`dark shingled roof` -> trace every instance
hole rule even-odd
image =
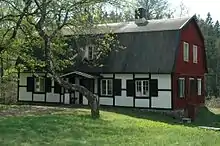
[[[127,48],[118,52],[111,52],[109,56],[106,59],[103,68],[87,68],[86,66],[82,65],[79,70],[87,72],[123,72],[130,73],[134,72],[141,73],[151,72],[156,73],[168,73],[172,72],[175,59],[175,55],[179,42],[179,31],[175,30],[170,31],[162,31],[143,33],[140,32],[136,33],[126,33],[118,34],[119,42]]]
[[[100,29],[99,33],[105,33],[109,32],[109,27],[113,33],[116,33],[118,37],[121,44],[127,48],[118,52],[111,52],[109,56],[106,59],[103,68],[90,68],[82,64],[79,70],[87,72],[101,72],[110,73],[114,72],[119,73],[134,73],[132,72],[140,73],[144,73],[148,72],[155,73],[169,73],[173,72],[174,67],[175,63],[175,59],[180,40],[180,30],[193,19],[195,18],[195,16],[188,18],[167,19],[157,20],[149,20],[147,26],[138,26],[133,22],[125,22],[119,23],[107,24],[108,27],[104,29]],[[101,25],[102,27],[105,25]]]

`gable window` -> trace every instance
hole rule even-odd
[[[196,57],[198,57],[197,52],[197,46],[195,45],[193,45],[193,63],[197,63],[198,62],[198,58]]]
[[[184,61],[188,62],[189,60],[189,44],[186,42],[184,42],[183,45],[183,57]]]
[[[136,96],[140,96],[138,97],[145,96],[149,96],[149,81],[147,80],[138,80],[135,82],[136,88]]]
[[[94,48],[93,50],[94,47],[93,46],[89,46],[88,49],[88,58],[89,60],[93,60],[94,56]]]
[[[185,97],[185,79],[183,78],[179,78],[178,81],[178,97],[182,98]]]
[[[87,58],[89,60],[93,60],[94,58],[94,45],[89,45],[85,47],[85,58]]]
[[[43,77],[39,77],[35,78],[34,82],[35,81],[34,91],[37,92],[45,92],[45,78]]]
[[[102,79],[101,82],[101,95],[104,96],[112,96],[113,94],[113,80],[111,79]]]
[[[202,79],[197,79],[197,86],[198,90],[197,88],[198,92],[198,95],[201,95],[202,93]]]

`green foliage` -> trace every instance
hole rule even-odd
[[[82,50],[84,46],[71,46],[67,43],[69,38],[73,41],[85,34],[85,35],[93,33],[92,31],[95,27],[95,25],[102,22],[100,6],[103,4],[107,4],[111,1],[99,0],[86,0],[74,1],[70,0],[52,1],[48,0],[24,1],[19,2],[15,0],[10,1],[8,0],[4,0],[0,3],[8,7],[6,9],[0,8],[1,12],[0,27],[1,41],[0,48],[2,48],[1,53],[5,60],[5,53],[12,58],[15,59],[19,58],[21,64],[18,68],[23,69],[27,68],[33,71],[41,69],[42,70],[47,70],[49,66],[49,61],[53,62],[55,71],[59,72],[68,66],[76,64],[78,62],[82,61]],[[98,54],[94,61],[89,64],[98,64],[100,58],[104,58],[111,50],[110,46],[115,42],[112,37],[106,36],[101,39],[94,35],[93,37],[96,41],[93,42],[96,46]],[[72,38],[66,37],[65,30],[66,29],[71,32]],[[117,1],[111,2],[111,4],[117,4]],[[48,52],[52,53],[49,59]],[[87,42],[90,40],[86,40],[83,42]]]
[[[168,0],[138,0],[138,5],[146,9],[146,16],[148,20],[153,19],[159,19],[164,18],[170,15],[169,6]]]
[[[220,87],[220,66],[219,62],[220,58],[220,42],[219,44],[220,36],[220,29],[219,22],[217,21],[214,23],[210,13],[208,13],[207,16],[208,17],[204,20],[200,18],[199,20],[199,24],[203,34],[205,38],[205,44],[207,59],[208,72],[207,76],[206,89],[209,96],[213,96],[218,97],[220,93],[219,91]]]

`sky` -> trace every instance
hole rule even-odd
[[[208,12],[210,12],[212,17],[214,21],[219,20],[220,22],[220,0],[172,0],[168,0],[172,7],[178,11],[178,8],[180,8],[181,1],[183,2],[183,3],[189,11],[189,15],[200,14],[201,17],[205,19],[207,15]]]

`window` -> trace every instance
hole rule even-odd
[[[193,45],[193,63],[197,63],[197,46],[195,45]]]
[[[113,92],[113,83],[112,79],[102,79],[101,82],[101,95],[104,96],[112,96]]]
[[[189,44],[185,42],[184,42],[183,46],[184,44],[183,49],[183,57],[184,61],[188,62],[189,60]]]
[[[193,96],[197,94],[197,84],[195,79],[193,78],[191,78],[189,79],[190,83],[190,95],[194,95]]]
[[[89,60],[93,60],[94,57],[93,50],[94,47],[90,46],[88,48],[88,58]]]
[[[178,81],[178,96],[181,98],[185,97],[185,79],[183,78],[179,78]]]
[[[198,92],[198,95],[201,95],[202,93],[202,80],[201,79],[197,79],[197,84],[198,90],[197,88]]]
[[[85,58],[87,58],[89,60],[93,60],[94,58],[94,46],[93,45],[89,45],[85,47]]]
[[[35,77],[35,86],[34,91],[37,92],[45,92],[45,78],[41,77],[37,77],[36,79]]]
[[[135,82],[136,86],[136,96],[149,96],[149,81],[147,80],[138,80]]]

